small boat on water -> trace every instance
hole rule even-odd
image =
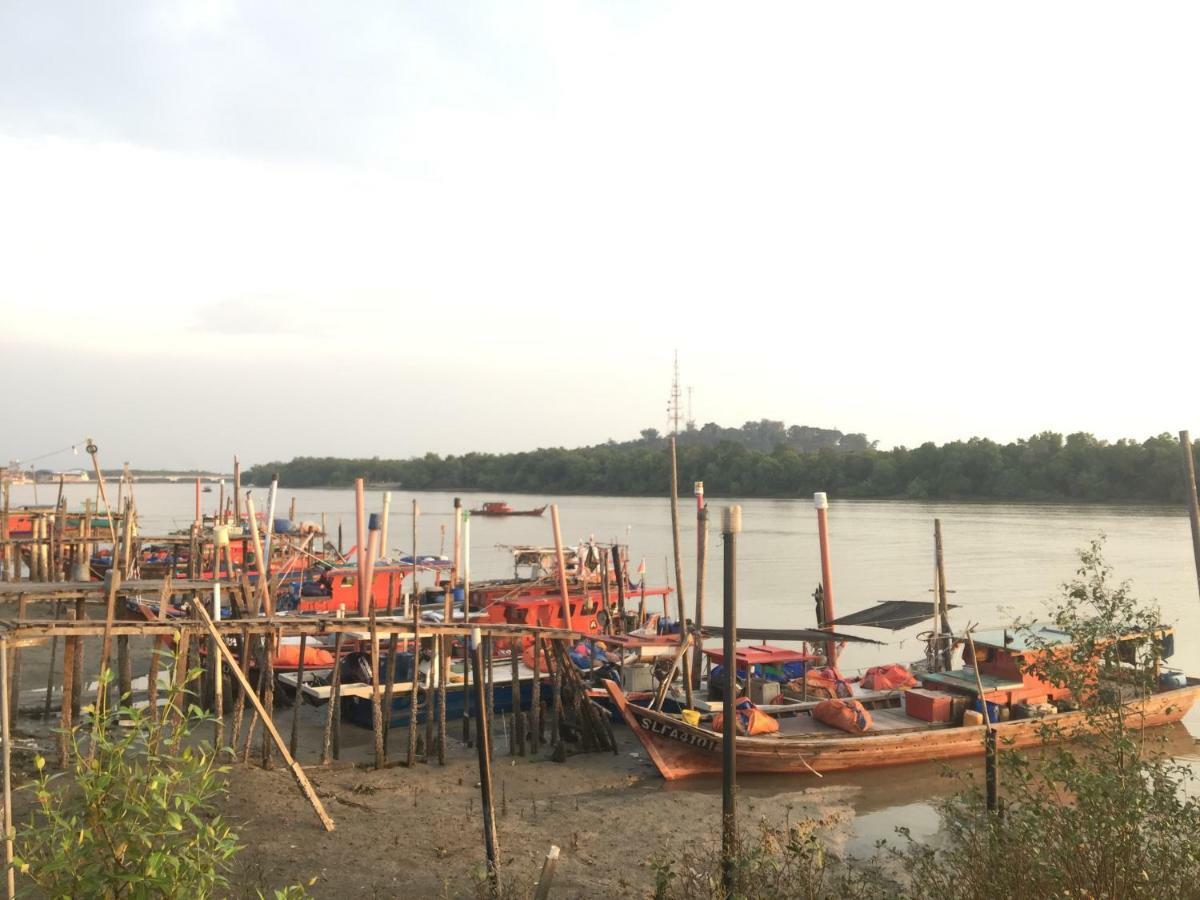
[[[546,509],[547,505],[527,510],[515,510],[508,503],[501,501],[485,502],[481,508],[470,510],[470,515],[477,516],[504,517],[509,516],[542,516]]]
[[[1036,654],[1059,651],[1069,645],[1065,634],[1041,625],[1031,629],[998,629],[973,636],[979,659],[964,660],[964,666],[952,671],[920,673],[921,689],[894,692],[894,698],[881,698],[861,733],[850,733],[818,720],[812,713],[818,702],[797,704],[797,715],[778,717],[779,730],[763,735],[737,735],[734,743],[738,773],[804,774],[818,773],[983,755],[987,724],[973,724],[970,709],[966,721],[955,721],[954,709],[965,710],[969,703],[980,709],[980,688],[999,741],[1006,747],[1023,748],[1042,745],[1044,726],[1054,725],[1065,738],[1088,732],[1088,715],[1077,708],[1064,688],[1039,680],[1028,668]],[[669,780],[722,772],[722,732],[702,724],[692,724],[677,716],[632,704],[615,681],[603,682],[615,705],[663,777]],[[1200,694],[1200,678],[1164,670],[1154,693],[1124,701],[1126,720],[1132,726],[1155,727],[1180,721]],[[1115,677],[1109,687],[1124,696],[1130,686]],[[1168,648],[1174,634],[1164,630],[1160,638]]]

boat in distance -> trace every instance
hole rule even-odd
[[[526,510],[514,510],[507,502],[499,501],[485,502],[481,508],[470,510],[471,516],[491,516],[495,517],[514,516],[543,516],[547,505]]]

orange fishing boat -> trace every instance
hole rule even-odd
[[[1034,629],[1007,629],[977,634],[974,639],[979,655],[977,675],[973,668],[919,675],[924,688],[915,692],[893,692],[877,699],[881,708],[869,709],[869,726],[861,733],[847,733],[812,717],[818,702],[791,705],[799,714],[778,718],[779,730],[767,735],[738,735],[734,741],[738,773],[805,774],[984,755],[987,725],[951,721],[954,697],[978,705],[980,684],[998,740],[1004,747],[1026,748],[1042,745],[1044,726],[1053,724],[1066,739],[1088,731],[1088,715],[1076,709],[1062,688],[1045,683],[1027,670],[1031,658],[1044,650],[1051,629],[1040,625]],[[722,771],[722,732],[706,726],[690,724],[673,715],[632,704],[617,683],[606,681],[605,686],[622,716],[664,778],[671,780]],[[1126,721],[1131,726],[1153,727],[1177,722],[1189,711],[1200,692],[1200,678],[1169,671],[1161,676],[1156,692],[1124,702]]]

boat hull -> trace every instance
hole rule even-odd
[[[985,725],[923,728],[911,732],[837,736],[768,737],[738,736],[734,745],[738,773],[812,774],[984,755]],[[604,683],[626,722],[666,780],[722,772],[722,734],[690,725],[668,715],[630,704],[618,685],[610,681]],[[994,724],[999,738],[1005,748],[1029,748],[1043,745],[1043,725],[1056,724],[1068,736],[1087,732],[1087,720],[1082,712],[1066,712],[1040,719],[1018,720]],[[1189,710],[1200,692],[1200,684],[1157,694],[1131,707],[1126,719],[1131,724],[1152,727],[1178,722]]]

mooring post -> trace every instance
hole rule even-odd
[[[835,617],[832,584],[832,576],[831,555],[828,534],[828,500],[825,492],[816,492],[814,496],[814,506],[816,507],[822,578],[822,596],[824,623],[824,628],[831,629],[831,624]],[[836,669],[837,661],[837,642],[831,639],[825,643],[826,657],[826,665]]]
[[[1180,441],[1184,467],[1185,487],[1190,517],[1192,539],[1198,586],[1200,589],[1200,499],[1198,499],[1194,460],[1189,432],[1185,430],[1180,432]]]
[[[683,575],[679,514],[676,438],[673,434],[670,441],[671,483],[671,512],[675,582],[675,587],[677,594],[677,609],[680,634],[680,644],[684,645],[687,633],[686,620],[686,604]],[[690,660],[686,648],[683,655],[681,671],[687,707],[694,709]]]
[[[952,640],[948,616],[947,593],[942,532],[940,519],[935,517],[934,524],[936,572],[937,587],[934,632],[940,639],[937,646],[937,652],[939,656],[941,671],[947,671],[951,668]]]
[[[697,519],[697,572],[694,620],[695,640],[693,645],[691,679],[694,686],[700,685],[702,659],[705,586],[707,567],[708,529],[708,511],[703,499],[703,482],[696,482],[696,494],[698,502]]]
[[[730,899],[734,896],[735,860],[737,832],[735,793],[736,783],[736,721],[735,704],[737,688],[736,672],[736,541],[741,529],[741,506],[733,505],[723,509],[722,530],[724,542],[723,641],[723,657],[725,681],[723,692],[722,767],[722,879],[725,896]]]

